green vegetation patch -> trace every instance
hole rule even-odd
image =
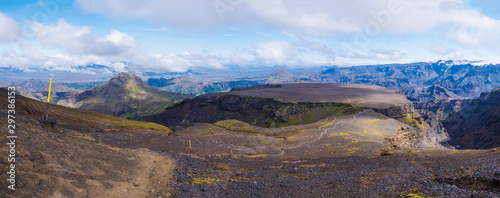
[[[315,123],[316,122],[327,117],[335,115],[347,115],[351,114],[356,113],[363,110],[365,108],[354,106],[350,104],[332,103],[300,103],[296,104],[292,103],[288,103],[281,106],[273,115],[269,116],[262,114],[255,120],[251,123],[258,123],[260,119],[266,118],[265,123],[263,127],[276,128],[280,128],[292,125],[298,125]]]
[[[81,115],[86,115],[84,116],[79,116],[78,119],[88,120],[92,120],[97,121],[105,126],[107,125],[111,127],[116,129],[129,130],[152,130],[161,131],[165,133],[168,133],[173,132],[169,128],[155,123],[130,120],[124,119],[110,115],[100,114],[96,112],[90,111],[88,111]]]
[[[408,114],[404,114],[399,118],[397,118],[398,121],[402,123],[406,124],[415,128],[425,129],[426,127],[422,122],[417,119],[418,117],[416,114],[412,113],[406,113]]]
[[[255,127],[250,125],[250,124],[237,120],[231,119],[233,120],[225,120],[214,123],[214,125],[232,131],[251,132],[255,132]]]

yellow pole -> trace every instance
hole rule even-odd
[[[189,148],[191,151],[191,140],[189,138]]]
[[[51,90],[52,78],[50,78],[49,88],[48,95],[48,101],[46,102],[50,103]]]
[[[47,109],[45,119],[48,119],[49,108],[50,100],[51,90],[52,78],[50,78],[49,87],[48,97],[47,104]]]

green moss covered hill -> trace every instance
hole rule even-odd
[[[177,102],[189,97],[189,95],[180,94],[162,91],[151,87],[134,74],[128,73],[120,73],[102,86],[96,87],[81,93],[66,95],[64,99],[58,101],[59,104],[81,109],[86,109],[95,111],[101,113],[127,118],[134,118],[138,115],[150,115],[162,110],[176,102]]]

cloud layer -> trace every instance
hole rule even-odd
[[[291,45],[288,42],[284,41],[268,41],[270,42],[260,43],[256,44],[255,49],[255,53],[256,61],[260,62],[265,65],[281,65],[289,63],[293,54],[293,50]]]
[[[147,0],[139,2],[132,0],[125,0],[118,4],[113,0],[77,0],[77,4],[81,6],[85,11],[103,14],[118,18],[142,18],[168,27],[189,28],[205,28],[225,24],[243,24],[260,26],[301,35],[332,37],[339,33],[362,33],[366,34],[426,32],[433,29],[440,28],[445,29],[450,38],[465,46],[476,46],[484,43],[489,39],[497,39],[500,32],[500,21],[488,17],[475,10],[465,8],[462,0],[381,0],[359,1],[329,0],[306,1],[298,0],[237,0],[229,1],[217,0],[213,1],[199,0],[182,1],[172,0]],[[219,2],[223,6],[218,8],[214,6],[213,2]],[[222,21],[218,16],[222,13],[224,17]]]
[[[11,18],[0,12],[0,41],[3,42],[11,42],[17,40],[19,34],[20,28],[15,20]]]
[[[33,22],[32,25],[34,31],[37,39],[44,45],[54,47],[60,48],[71,54],[80,55],[114,56],[129,56],[134,55],[139,52],[139,44],[134,38],[126,34],[113,29],[111,30],[109,34],[104,37],[99,37],[93,34],[92,33],[89,27],[78,27],[67,23],[63,20],[59,20],[57,24],[53,25],[44,25],[39,23]]]
[[[165,29],[171,31],[160,36],[170,37],[171,41],[185,32],[196,32],[187,36],[211,39],[214,34],[228,34],[242,37],[231,46],[225,42],[224,48],[215,44],[210,50],[222,54],[199,53],[176,51],[180,43],[146,43],[146,51],[138,41],[153,42],[154,35],[141,35],[144,31],[134,29],[133,33],[122,31],[124,26],[118,27],[97,27],[106,28],[104,34],[93,33],[90,24],[73,23],[62,19],[53,24],[45,24],[28,21],[34,33],[34,38],[19,38],[20,27],[15,20],[0,12],[0,42],[10,42],[19,48],[18,53],[6,52],[0,55],[0,66],[14,66],[22,68],[35,67],[42,67],[50,69],[64,69],[64,67],[91,64],[101,64],[117,70],[123,70],[127,65],[140,65],[144,68],[157,70],[182,72],[197,67],[223,68],[227,65],[235,64],[246,65],[335,65],[340,61],[350,63],[387,63],[407,60],[412,57],[432,55],[445,58],[452,57],[459,59],[476,52],[468,49],[495,49],[500,43],[500,21],[492,18],[464,4],[465,0],[366,0],[362,1],[324,0],[307,1],[299,0],[148,0],[142,1],[128,0],[76,0],[74,4],[86,13],[97,13],[113,19],[108,24],[114,25],[114,20],[118,18],[137,26],[136,20],[152,22],[139,28],[150,28]],[[195,44],[185,48],[203,51],[205,46]],[[259,33],[243,33],[231,30],[239,28]],[[160,50],[149,52],[149,45],[161,45],[151,47]],[[107,18],[102,16],[92,16],[101,19]],[[363,39],[370,42],[360,44]],[[409,41],[405,47],[402,41]],[[418,41],[430,42],[422,44]]]

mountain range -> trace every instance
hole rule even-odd
[[[377,65],[346,67],[333,67],[319,71],[306,71],[302,72],[298,71],[294,74],[290,73],[284,68],[279,68],[270,74],[259,77],[232,79],[221,81],[213,81],[195,80],[191,77],[187,81],[183,76],[170,79],[154,78],[149,79],[148,83],[152,86],[157,88],[180,93],[195,93],[195,95],[218,92],[222,90],[227,90],[237,87],[242,87],[281,82],[303,81],[308,82],[340,83],[349,84],[368,84],[391,88],[402,89],[411,100],[426,101],[434,98],[447,99],[476,98],[483,92],[488,92],[500,86],[500,65],[470,61],[458,61],[449,60],[445,61],[423,62],[404,64]]]

